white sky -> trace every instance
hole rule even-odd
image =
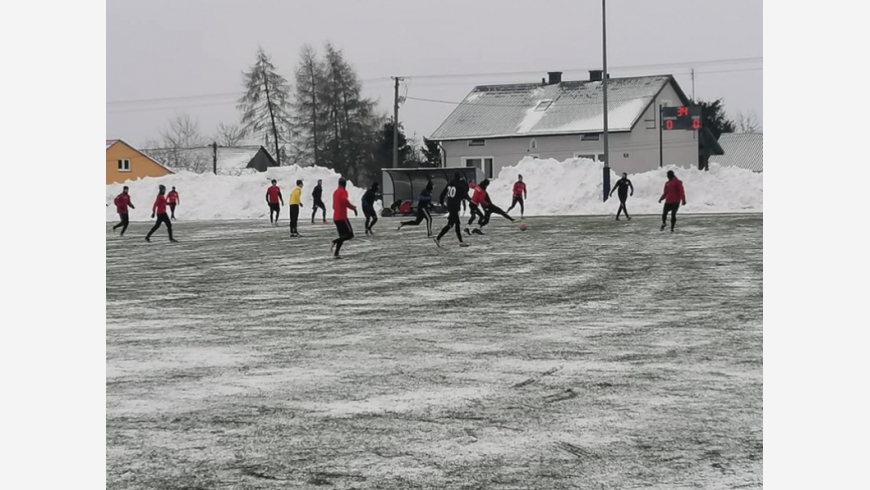
[[[240,117],[234,102],[242,90],[240,74],[252,64],[258,45],[265,49],[280,72],[291,82],[301,46],[309,42],[320,52],[326,40],[341,48],[364,82],[365,95],[378,99],[380,110],[392,114],[393,86],[389,76],[412,76],[400,95],[458,102],[477,84],[538,82],[549,71],[564,71],[563,80],[586,79],[588,69],[601,68],[601,2],[597,0],[550,1],[442,0],[435,2],[385,0],[377,1],[185,0],[107,1],[106,64],[107,138],[122,138],[137,146],[154,135],[177,113],[187,113],[199,122],[202,133],[211,134],[219,122],[234,123]],[[707,100],[722,97],[729,116],[751,112],[763,123],[763,21],[761,0],[610,0],[607,5],[608,63],[611,76],[673,73],[687,94],[693,93],[689,68],[695,67],[695,96]],[[399,111],[408,136],[429,136],[453,109],[451,104],[408,100]],[[455,75],[459,77],[413,77],[419,75]]]

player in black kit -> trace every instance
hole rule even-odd
[[[463,201],[468,200],[468,187],[462,180],[459,172],[455,172],[454,177],[448,184],[442,192],[439,201],[443,207],[445,196],[447,199],[448,219],[448,223],[441,231],[435,241],[436,245],[441,247],[440,242],[441,238],[453,227],[455,230],[460,246],[465,247],[469,245],[463,241],[460,226],[460,219],[459,214]]]
[[[619,220],[620,213],[624,212],[627,219],[631,220],[625,204],[628,196],[633,196],[633,186],[631,182],[627,177],[627,173],[623,173],[621,179],[616,182],[609,195],[612,196],[613,192],[618,190],[618,196],[621,203],[616,216],[616,220]],[[631,192],[629,195],[629,189],[629,187]]]

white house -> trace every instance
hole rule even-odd
[[[584,157],[603,162],[603,95],[601,70],[592,70],[588,81],[561,81],[561,72],[549,72],[549,81],[527,84],[488,85],[475,87],[431,136],[442,147],[442,160],[447,167],[477,167],[485,178],[496,177],[503,167],[513,165],[526,156],[563,160],[573,157]],[[610,166],[616,172],[634,173],[659,168],[661,155],[662,164],[696,168],[699,164],[698,131],[689,130],[659,131],[660,106],[687,106],[691,103],[671,74],[623,78],[608,78],[608,115]]]
[[[718,141],[725,154],[709,158],[711,162],[715,162],[722,166],[742,168],[758,172],[763,172],[763,133],[722,133]]]

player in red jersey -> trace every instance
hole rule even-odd
[[[167,194],[166,198],[166,202],[169,206],[171,214],[170,219],[176,219],[174,213],[176,205],[180,204],[180,199],[178,194],[174,186],[173,186],[171,191]]]
[[[159,191],[152,209],[152,218],[156,216],[157,220],[155,224],[145,237],[146,241],[150,242],[151,235],[160,227],[161,223],[165,223],[168,231],[170,242],[178,242],[173,237],[171,222],[166,212],[166,196],[165,198],[166,189],[164,185],[159,185]]]
[[[683,184],[670,169],[667,173],[668,181],[664,186],[664,190],[659,202],[665,201],[662,218],[662,223],[660,231],[664,231],[666,226],[667,213],[671,212],[671,232],[674,232],[676,220],[676,214],[682,201],[682,205],[686,205],[686,199]]]
[[[522,175],[518,175],[518,181],[514,184],[513,189],[513,198],[511,206],[505,211],[508,213],[518,204],[520,205],[521,213],[521,219],[523,218],[524,212],[524,201],[527,197],[527,192],[526,185],[523,181]]]
[[[114,202],[117,211],[122,221],[112,227],[113,234],[117,228],[121,227],[120,236],[123,236],[128,226],[129,222],[128,207],[134,209],[136,208],[132,203],[128,191],[129,190],[128,186],[124,186],[122,193],[115,197]]]
[[[270,223],[277,224],[280,211],[280,206],[284,205],[283,197],[281,193],[280,189],[277,185],[277,181],[273,179],[271,182],[272,185],[267,189],[266,197],[266,201],[270,209]]]
[[[339,178],[338,187],[334,192],[333,197],[333,206],[334,212],[333,219],[340,237],[332,241],[331,250],[334,250],[334,258],[339,259],[340,257],[339,252],[344,242],[350,240],[354,237],[352,228],[347,216],[347,209],[354,210],[355,216],[358,215],[356,207],[351,204],[348,198],[348,194],[346,188],[346,180],[343,178]]]

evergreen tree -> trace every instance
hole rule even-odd
[[[696,100],[694,103],[701,106],[702,110],[702,127],[708,128],[718,141],[721,134],[734,132],[735,128],[735,123],[727,118],[725,113],[724,106],[721,98],[714,101],[710,101]]]
[[[323,164],[323,156],[322,152],[328,123],[325,112],[322,107],[322,102],[325,80],[325,71],[323,63],[317,59],[316,51],[309,45],[304,45],[301,50],[299,64],[295,71],[296,84],[293,103],[294,113],[294,128],[296,135],[294,139],[295,146],[304,160],[319,165]]]
[[[324,82],[319,91],[320,109],[324,116],[324,142],[323,159],[324,163],[354,182],[377,178],[377,166],[374,159],[377,134],[382,118],[376,114],[374,101],[361,97],[362,87],[353,68],[345,61],[342,52],[328,43],[325,45],[324,67]]]
[[[441,167],[441,149],[437,142],[428,139],[424,137],[423,140],[423,146],[421,149],[422,156],[427,164],[434,167]]]
[[[377,146],[377,160],[380,168],[388,168],[392,166],[392,161],[394,126],[393,121],[390,120],[384,123],[380,131]],[[398,166],[401,168],[408,168],[417,166],[414,161],[415,153],[413,146],[409,143],[405,134],[401,123],[399,123],[398,134],[398,146],[397,150],[398,156]]]
[[[256,61],[249,72],[243,74],[244,85],[246,89],[246,93],[238,102],[237,108],[244,112],[241,121],[243,130],[254,137],[262,137],[265,143],[266,148],[274,148],[276,161],[281,165],[282,157],[287,152],[282,147],[288,142],[291,133],[288,126],[290,122],[289,105],[289,98],[290,88],[286,80],[276,72],[275,68],[261,47],[259,48]]]

